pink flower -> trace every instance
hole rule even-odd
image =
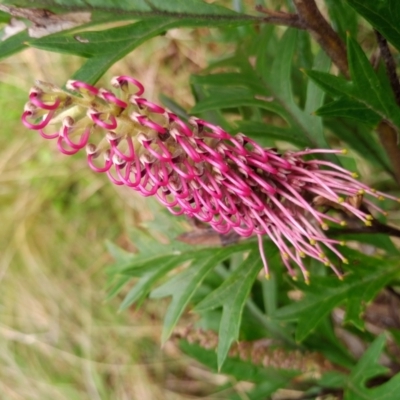
[[[323,205],[339,209],[343,213],[351,215],[370,225],[373,217],[360,209],[357,204],[365,194],[376,198],[395,198],[376,191],[357,181],[354,174],[330,162],[303,158],[311,154],[343,153],[343,150],[307,150],[280,154],[274,149],[263,148],[241,133],[233,137],[221,128],[203,120],[193,117],[186,124],[175,114],[141,97],[145,90],[139,81],[127,76],[112,78],[112,85],[119,90],[119,94],[78,81],[69,81],[66,87],[77,95],[73,95],[47,83],[39,82],[32,88],[21,120],[27,128],[39,131],[41,137],[57,140],[58,149],[64,154],[71,155],[86,147],[88,165],[96,172],[106,173],[114,184],[128,186],[146,196],[154,196],[174,215],[186,215],[210,224],[214,230],[223,234],[233,230],[243,237],[257,235],[266,275],[268,276],[268,267],[262,245],[262,236],[267,235],[276,245],[291,276],[296,277],[292,264],[296,264],[308,282],[308,273],[303,263],[303,258],[309,256],[331,267],[340,278],[340,272],[322,251],[326,248],[333,252],[344,263],[348,262],[336,247],[343,243],[325,236],[329,224],[345,225],[345,221],[319,210]],[[363,199],[365,204],[381,213],[385,212],[368,199]]]

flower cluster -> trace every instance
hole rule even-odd
[[[258,237],[261,257],[268,277],[268,268],[262,245],[262,236],[266,235],[275,243],[290,274],[294,277],[293,263],[299,267],[306,281],[309,277],[302,258],[309,256],[331,267],[340,278],[340,273],[324,252],[324,248],[336,254],[343,263],[348,262],[336,247],[342,242],[327,237],[324,232],[330,223],[344,225],[344,221],[321,210],[321,205],[332,205],[370,225],[373,216],[361,210],[355,200],[366,194],[375,198],[392,197],[376,191],[357,181],[354,174],[331,162],[305,157],[311,154],[343,153],[341,150],[319,150],[289,151],[282,154],[274,149],[263,148],[254,141],[240,133],[233,137],[220,127],[194,117],[185,122],[172,112],[142,97],[144,89],[140,82],[128,76],[120,76],[112,79],[112,85],[119,91],[118,96],[113,92],[78,81],[69,81],[66,86],[72,94],[48,83],[38,81],[32,89],[21,120],[27,128],[37,130],[44,139],[56,139],[59,151],[69,156],[85,148],[89,167],[97,172],[106,173],[114,184],[128,186],[146,196],[154,196],[174,215],[184,214],[210,224],[215,231],[224,234],[232,230],[244,238],[254,234]],[[384,212],[367,198],[363,203],[380,212]]]

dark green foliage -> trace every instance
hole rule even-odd
[[[354,39],[348,36],[347,44],[348,46],[348,54],[351,83],[342,78],[318,71],[307,71],[307,75],[329,94],[338,99],[333,103],[331,103],[317,110],[317,115],[323,115],[353,118],[365,123],[375,126],[381,119],[385,119],[392,123],[396,128],[400,128],[400,119],[399,108],[396,103],[393,93],[386,90],[386,83],[382,82],[359,45]]]
[[[363,17],[390,42],[400,51],[400,30],[399,26],[400,12],[400,3],[396,0],[345,0],[349,5]]]

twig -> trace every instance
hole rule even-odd
[[[299,15],[292,13],[287,13],[279,11],[275,11],[271,10],[265,8],[260,5],[256,5],[256,10],[260,12],[268,15],[268,17],[263,18],[262,21],[270,24],[286,26],[304,30],[307,29],[306,24],[300,19]]]
[[[348,78],[349,78],[348,64],[345,45],[337,34],[319,11],[314,0],[293,0],[299,16],[301,20],[305,23],[308,29],[315,39],[329,56],[339,69],[342,74]]]
[[[387,73],[397,104],[400,105],[400,84],[399,79],[396,72],[396,64],[390,51],[387,41],[379,32],[375,30],[375,32],[380,51],[381,56],[385,64]]]

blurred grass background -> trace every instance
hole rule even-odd
[[[105,240],[110,240],[130,251],[135,247],[129,238],[129,229],[153,217],[147,205],[150,200],[141,198],[134,193],[112,185],[105,175],[95,174],[87,167],[84,154],[67,157],[58,153],[54,142],[44,140],[35,132],[27,130],[20,122],[22,110],[35,79],[51,82],[61,86],[85,60],[29,48],[17,56],[4,60],[0,66],[0,107],[1,111],[0,166],[0,399],[32,400],[85,399],[185,399],[206,396],[218,378],[193,365],[172,344],[160,349],[160,332],[165,303],[148,301],[139,312],[132,309],[118,315],[119,297],[106,303],[106,266],[113,261],[106,251]],[[217,53],[216,46],[205,39],[210,31],[179,30],[151,40],[115,65],[99,83],[107,87],[111,76],[130,73],[145,84],[147,98],[157,100],[160,91],[174,99],[188,110],[193,100],[189,88],[189,75],[205,67],[210,54]]]

